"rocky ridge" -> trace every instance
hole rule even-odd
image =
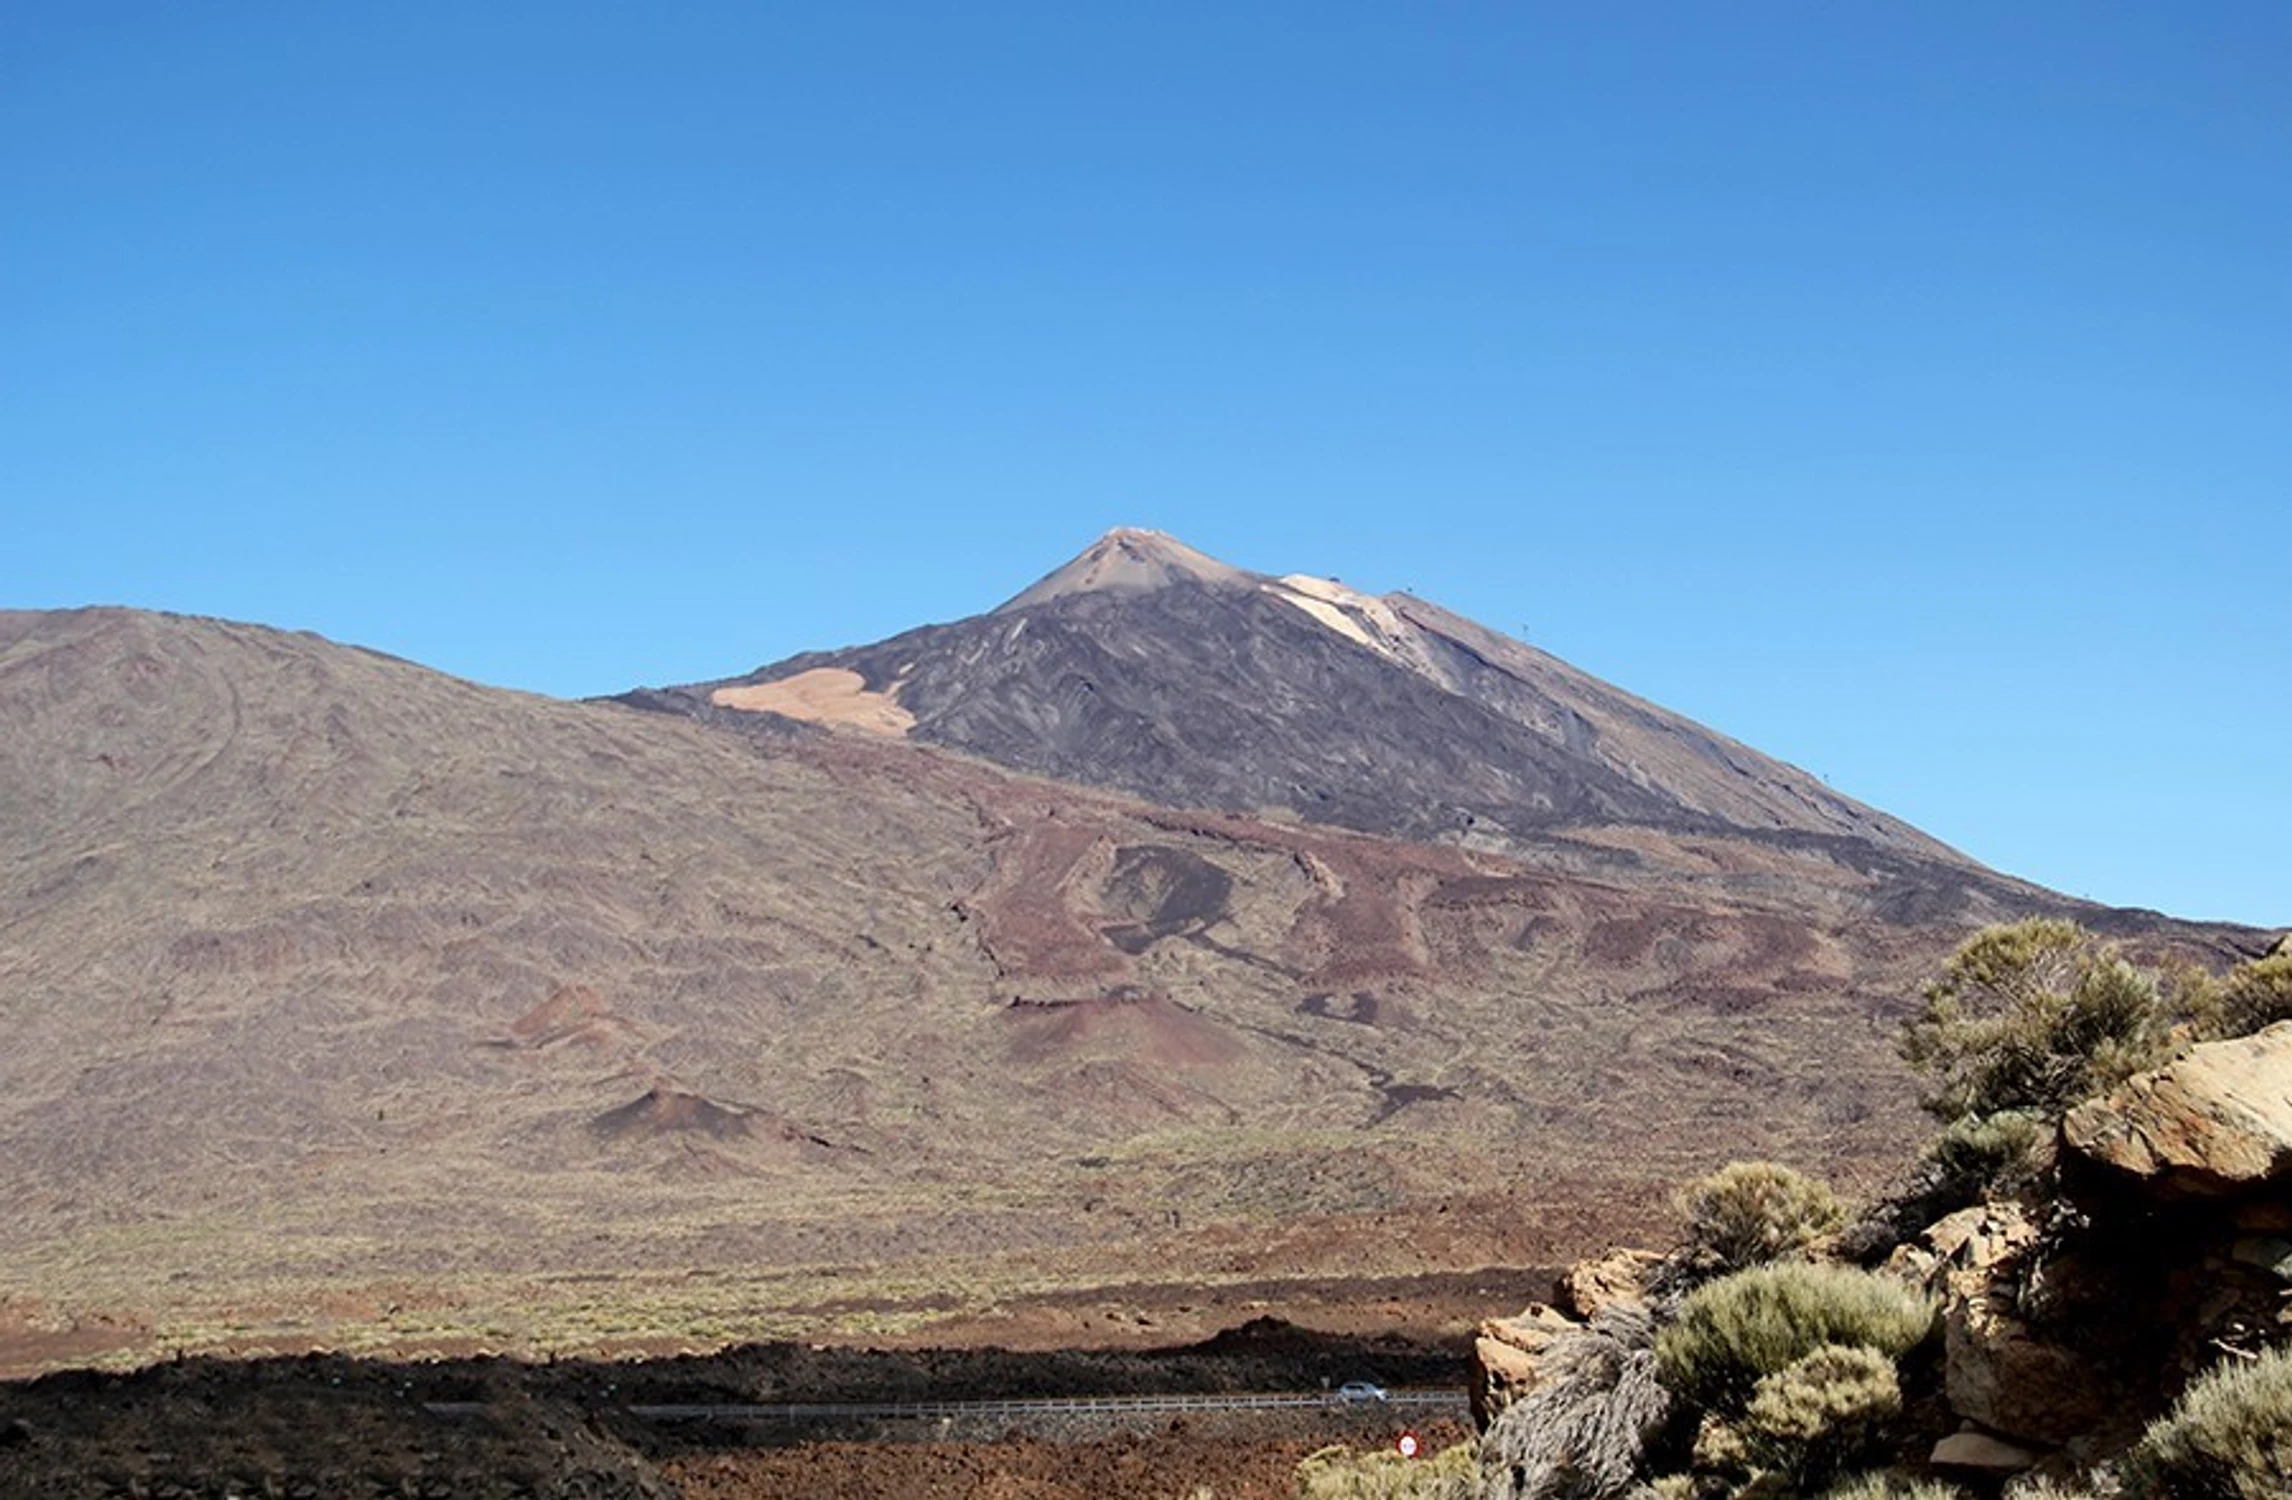
[[[1883,1270],[1931,1296],[1942,1324],[1936,1387],[1924,1404],[1913,1398],[1894,1436],[1903,1467],[1989,1485],[2020,1474],[2065,1480],[2125,1451],[2175,1394],[2206,1369],[2292,1340],[2292,1094],[2292,1021],[2247,1037],[2204,1043],[2071,1112],[2060,1131],[2062,1198],[1993,1198],[1945,1215],[1893,1251]],[[1480,1324],[1474,1353],[1473,1412],[1483,1432],[1553,1377],[1547,1359],[1612,1299],[1663,1302],[1679,1279],[1679,1261],[1648,1252],[1623,1250],[1577,1266],[1560,1280],[1560,1306],[1541,1304]]]

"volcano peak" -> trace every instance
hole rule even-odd
[[[996,609],[998,614],[1036,606],[1069,595],[1090,592],[1148,592],[1184,582],[1220,587],[1248,586],[1257,582],[1257,576],[1211,557],[1162,532],[1144,528],[1116,527],[1108,531],[1081,553]]]

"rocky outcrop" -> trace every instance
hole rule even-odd
[[[1555,1337],[1580,1327],[1577,1323],[1550,1306],[1536,1302],[1514,1317],[1484,1320],[1475,1340],[1469,1399],[1476,1428],[1485,1432],[1496,1416],[1539,1384],[1538,1358]]]
[[[1650,1279],[1666,1257],[1652,1251],[1624,1248],[1575,1264],[1560,1279],[1555,1293],[1560,1311],[1576,1319],[1588,1320],[1603,1308],[1618,1302],[1646,1302]]]
[[[2101,1466],[2100,1493],[2117,1493],[2106,1466],[2129,1450],[2175,1395],[2207,1372],[2281,1348],[2292,1333],[2292,1021],[2244,1038],[2190,1047],[2173,1061],[2072,1112],[2060,1133],[2010,1179],[2012,1193],[1933,1220],[1907,1196],[1873,1218],[1881,1233],[1858,1252],[1827,1243],[1808,1253],[1870,1265],[1892,1244],[1883,1271],[1923,1290],[1940,1309],[1940,1360],[1928,1348],[1894,1368],[1902,1404],[1885,1442],[1899,1468],[1937,1473],[1983,1494],[2039,1494]],[[1657,1321],[1698,1267],[1687,1258],[1621,1250],[1574,1266],[1560,1278],[1552,1307],[1483,1325],[1475,1408],[1484,1429],[1483,1453],[1574,1453],[1585,1433],[1618,1430],[1578,1392],[1578,1371],[1618,1313]],[[1675,1426],[1668,1451],[1640,1450],[1644,1465],[1659,1467],[1688,1457],[1697,1476],[1737,1486],[1733,1494],[1798,1493],[1779,1459],[1746,1436],[1754,1429],[1723,1412],[1706,1418],[1689,1455]],[[1627,1365],[1620,1351],[1656,1347],[1649,1338],[1614,1342],[1599,1379],[1619,1389]],[[1522,1482],[1525,1466],[1507,1455],[1512,1481],[1489,1494],[1546,1495],[1561,1491]],[[1783,1388],[1780,1375],[1759,1380],[1752,1410]],[[1666,1351],[1693,1364],[1696,1339],[1680,1338]]]
[[[2015,1204],[1998,1202],[1962,1210],[1929,1227],[1920,1245],[1898,1251],[1891,1268],[1923,1283],[1944,1305],[1945,1395],[1952,1413],[1993,1433],[2055,1447],[2092,1430],[2108,1416],[2110,1396],[2086,1352],[2050,1338],[2024,1315],[2020,1294],[2023,1274],[2040,1248],[2040,1228]]]
[[[2197,1045],[2167,1067],[2135,1077],[2104,1098],[2076,1107],[2063,1122],[2063,1142],[2081,1157],[2164,1197],[2223,1196],[2292,1178],[2292,1022],[2284,1022],[2245,1038]]]
[[[1643,1477],[1650,1446],[1678,1413],[1675,1400],[1659,1379],[1655,1350],[1656,1319],[1645,1305],[1619,1302],[1607,1306],[1593,1320],[1557,1333],[1538,1358],[1538,1384],[1521,1400],[1499,1414],[1482,1437],[1483,1500],[1550,1500],[1561,1495],[1589,1500],[1620,1500]]]
[[[1651,1283],[1669,1258],[1657,1252],[1632,1248],[1618,1248],[1571,1265],[1555,1282],[1555,1305],[1532,1303],[1516,1316],[1485,1320],[1478,1326],[1468,1396],[1477,1429],[1486,1432],[1497,1416],[1550,1379],[1543,1355],[1557,1337],[1582,1331],[1609,1309],[1642,1309],[1649,1298]],[[1630,1315],[1645,1319],[1641,1311]]]
[[[2058,1448],[2122,1426],[2143,1370],[2152,1385],[2161,1369],[2184,1380],[2228,1349],[2267,1339],[2292,1270],[2292,1225],[2281,1186],[2292,1174],[2292,1023],[2250,1037],[2194,1046],[2174,1061],[2070,1112],[2061,1130],[2061,1160],[2087,1191],[2061,1206],[2072,1229],[2050,1235],[2017,1203],[1988,1203],[1945,1217],[1895,1255],[1893,1269],[1925,1284],[1944,1305],[1946,1401],[1956,1417],[2022,1445]]]

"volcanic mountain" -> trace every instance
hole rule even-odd
[[[1302,819],[1391,838],[1493,850],[1563,868],[1613,866],[1624,828],[1823,854],[1888,876],[1872,899],[1945,911],[2037,897],[1892,817],[1836,794],[1816,778],[1599,681],[1544,653],[1407,594],[1367,595],[1328,579],[1246,573],[1154,531],[1121,528],[988,614],[848,650],[801,655],[732,679],[624,699],[718,720],[740,712],[848,726],[964,751],[1012,769],[1128,793],[1163,805]]]
[[[1417,1277],[1546,1265],[1647,1227],[1675,1182],[1732,1156],[1768,1154],[1862,1181],[1903,1158],[1916,1129],[1890,1039],[1919,978],[1977,922],[2072,903],[1995,875],[1799,774],[1422,602],[1239,572],[1152,534],[1119,532],[992,614],[703,686],[576,704],[487,688],[305,634],[124,610],[0,614],[0,1363],[215,1347],[650,1348],[777,1334],[879,1337],[957,1317],[991,1337],[1022,1309],[1155,1309],[1159,1328]],[[2074,907],[2136,940],[2217,955],[2257,946],[2253,933]]]

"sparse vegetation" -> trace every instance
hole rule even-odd
[[[1998,1192],[2011,1193],[2030,1184],[2051,1163],[2053,1135],[2048,1123],[2027,1112],[2008,1110],[1993,1114],[1968,1116],[1948,1123],[1926,1146],[1911,1187],[1887,1210],[1907,1216],[1906,1227],[1916,1228]]]
[[[1894,1360],[1874,1348],[1826,1343],[1784,1369],[1759,1381],[1742,1419],[1752,1454],[1760,1470],[1783,1475],[1801,1487],[1827,1482],[1870,1451],[1884,1425],[1901,1411],[1902,1395]]]
[[[1921,1344],[1933,1329],[1936,1312],[1924,1296],[1897,1281],[1851,1267],[1810,1263],[1780,1263],[1734,1273],[1696,1289],[1682,1302],[1676,1318],[1656,1338],[1655,1355],[1664,1383],[1683,1398],[1709,1410],[1738,1415],[1748,1408],[1762,1379],[1780,1373],[1827,1344],[1872,1349],[1892,1360]]]
[[[1927,1364],[1904,1361],[1934,1334],[1939,1312],[1924,1294],[1892,1276],[1838,1264],[1832,1255],[1874,1260],[1950,1211],[2004,1191],[2017,1197],[2009,1222],[2053,1236],[2016,1271],[2043,1298],[2123,1307],[2154,1272],[2143,1250],[2123,1265],[2122,1229],[2095,1230],[2099,1204],[2066,1198],[2054,1162],[2063,1115],[2197,1040],[2239,1035],[2292,1017],[2292,948],[2213,977],[2196,965],[2147,970],[2072,922],[2037,920],[1988,929],[1961,947],[1932,985],[1902,1047],[1928,1080],[1924,1107],[1943,1123],[1911,1188],[1831,1244],[1839,1207],[1820,1185],[1772,1162],[1734,1163],[1681,1193],[1688,1240],[1652,1283],[1659,1309],[1648,1355],[1664,1420],[1639,1429],[1640,1452],[1627,1455],[1621,1424],[1605,1423],[1601,1478],[1588,1478],[1574,1458],[1592,1445],[1554,1436],[1578,1413],[1602,1414],[1608,1393],[1586,1387],[1538,1387],[1514,1410],[1531,1436],[1492,1427],[1484,1459],[1495,1479],[1500,1459],[1526,1452],[1544,1461],[1512,1469],[1512,1496],[1616,1496],[1606,1477],[1636,1465],[1642,1476],[1630,1500],[1964,1500],[1958,1488],[1880,1465],[1918,1456],[1935,1433],[1930,1387],[1910,1401],[1904,1381],[1927,1378]],[[2020,1476],[2009,1491],[2028,1500],[2087,1500],[2121,1491],[2133,1500],[2248,1500],[2292,1494],[2292,1351],[2279,1350],[2201,1380],[2131,1453],[2089,1479]],[[2009,1336],[2047,1344],[2057,1330],[2010,1319]],[[1998,1268],[1976,1259],[1963,1269],[1994,1276]],[[1607,1379],[1630,1368],[1611,1355]]]
[[[2017,1486],[2013,1500],[2101,1500],[2100,1495],[2092,1488],[2072,1481],[2043,1477]],[[1951,1491],[1949,1500],[1956,1500],[1957,1492]]]
[[[1730,1400],[1742,1377],[1733,1375],[1720,1385],[1718,1402],[1705,1411],[1690,1452],[1692,1471],[1673,1487],[1683,1496],[1782,1497],[1811,1495],[1858,1463],[1867,1462],[1904,1403],[1893,1351],[1873,1344],[1825,1342],[1753,1382],[1747,1401]],[[1756,1362],[1744,1349],[1730,1350],[1722,1362],[1741,1368]],[[1742,1342],[1779,1346],[1769,1318],[1765,1329]],[[1721,1318],[1718,1326],[1740,1329],[1738,1319]],[[1668,1328],[1665,1335],[1677,1348],[1678,1337]]]
[[[1960,947],[1924,994],[1924,1007],[1905,1029],[1901,1048],[1907,1061],[1930,1081],[1922,1105],[1946,1124],[2013,1112],[2047,1120],[2163,1059],[2173,1040],[2156,976],[2136,967],[2073,921],[2039,918],[1985,929]]]
[[[1891,1472],[1879,1472],[1860,1475],[1824,1491],[1821,1500],[1964,1500],[1963,1492],[1955,1487],[1938,1481],[1906,1478]]]
[[[1694,1183],[1681,1194],[1680,1207],[1687,1220],[1689,1252],[1713,1271],[1732,1271],[1795,1254],[1840,1226],[1845,1216],[1844,1205],[1826,1185],[1787,1166],[1767,1161],[1737,1161]]]
[[[1578,1332],[1560,1335],[1538,1355],[1538,1383],[1490,1427],[1482,1449],[1491,1495],[1522,1500],[1731,1500],[1735,1497],[1810,1496],[1869,1455],[1904,1404],[1897,1360],[1932,1334],[1936,1311],[1923,1295],[1896,1280],[1835,1263],[1789,1258],[1808,1251],[1843,1218],[1843,1205],[1820,1183],[1771,1162],[1734,1163],[1683,1193],[1691,1237],[1678,1259],[1705,1267],[1730,1261],[1754,1261],[1695,1287],[1675,1304],[1611,1303]],[[1689,1472],[1650,1474],[1675,1465]]]
[[[2209,1034],[2225,1038],[2248,1035],[2280,1021],[2292,1019],[2292,951],[2282,950],[2233,968],[2213,989],[2207,1028]]]
[[[2046,1125],[2035,1115],[2020,1111],[2010,1110],[1952,1120],[1929,1146],[1927,1157],[1946,1178],[1980,1184],[2003,1181],[2024,1164],[2049,1140]]]
[[[1479,1467],[1475,1443],[1467,1442],[1450,1446],[1430,1458],[1409,1459],[1387,1448],[1361,1454],[1341,1444],[1320,1449],[1298,1462],[1298,1500],[1473,1500],[1478,1492]]]
[[[2280,950],[2214,977],[2192,962],[2144,969],[2079,925],[2062,919],[2032,919],[1985,929],[1961,946],[1925,991],[1923,1009],[1904,1029],[1899,1050],[1929,1084],[1920,1104],[1944,1124],[1922,1163],[1922,1181],[1898,1203],[1930,1218],[1976,1201],[1988,1192],[2025,1192],[2048,1170],[2053,1127],[2069,1109],[2144,1070],[2163,1065],[2184,1043],[2244,1036],[2292,1015],[2292,951]]]
[[[2191,1385],[2167,1415],[2152,1424],[2126,1460],[2124,1477],[2128,1494],[2139,1500],[2277,1500],[2292,1486],[2292,1349],[2277,1348],[2249,1361],[2220,1366]]]

